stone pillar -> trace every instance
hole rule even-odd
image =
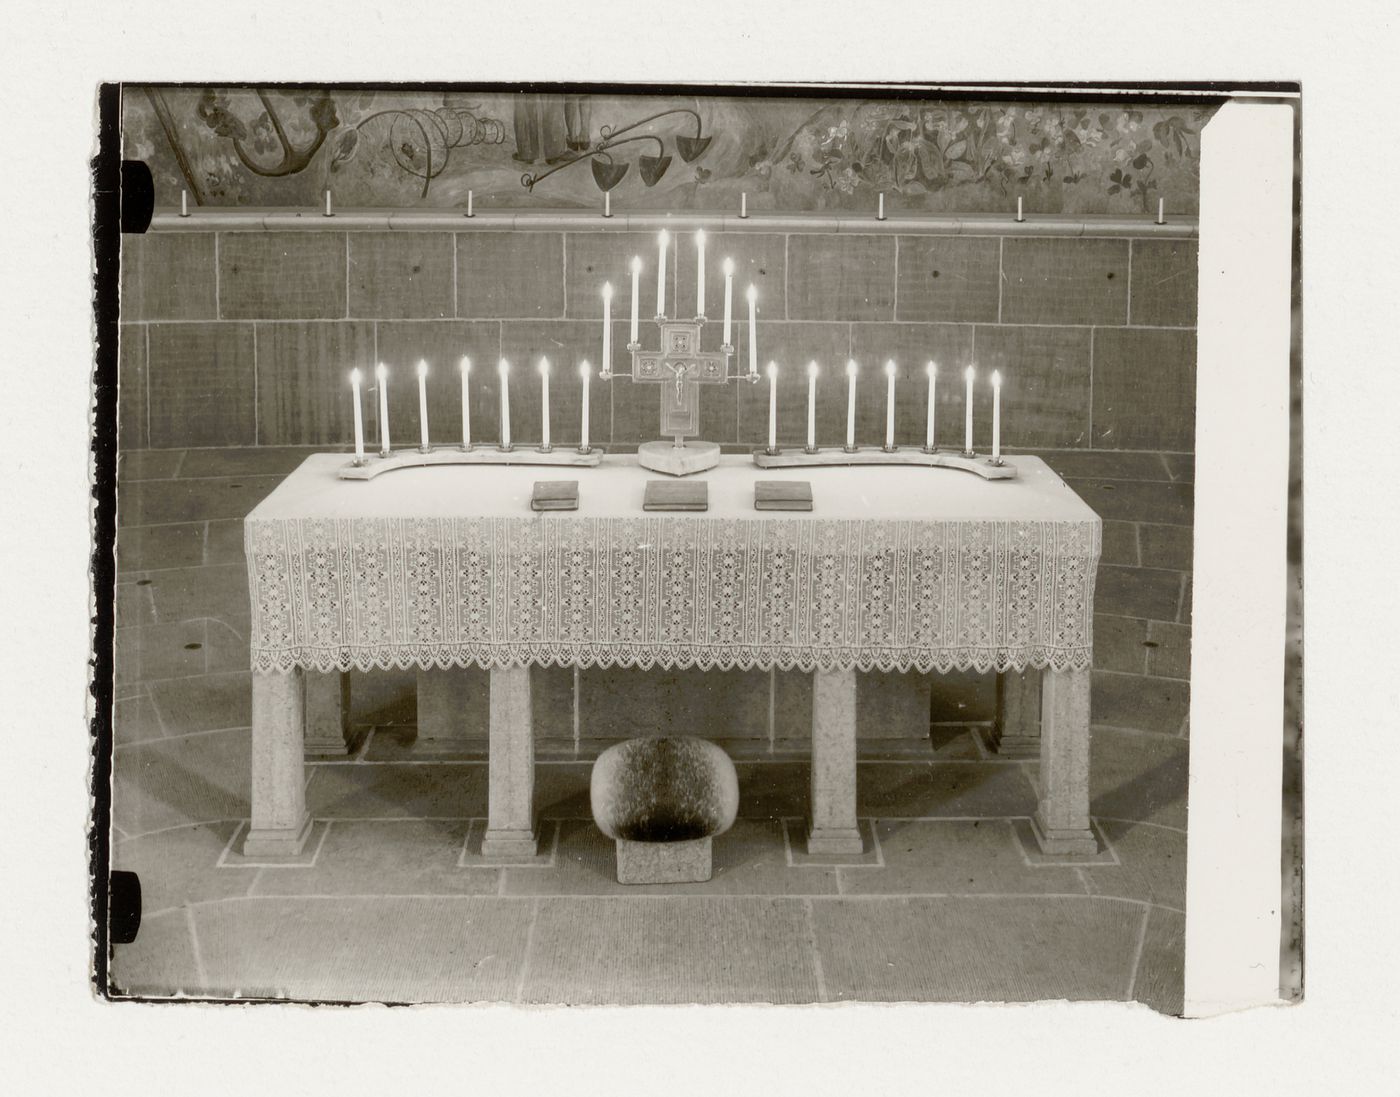
[[[811,818],[807,844],[808,854],[860,854],[864,850],[856,816],[856,674],[854,670],[828,671],[817,670],[813,678],[811,793]]]
[[[252,818],[243,845],[244,856],[293,857],[300,853],[311,830],[311,820],[305,805],[303,747],[305,680],[302,670],[295,669],[290,672],[253,672],[252,677],[252,745],[251,784]]]
[[[1089,819],[1090,697],[1090,672],[1086,670],[1056,671],[1047,669],[1042,676],[1041,754],[1040,775],[1041,798],[1034,820],[1037,838],[1044,853],[1054,855],[1095,855],[1099,849]]]
[[[305,675],[305,750],[307,754],[346,754],[350,744],[350,676],[348,672],[326,672],[307,671]]]
[[[1024,672],[1010,671],[996,675],[996,715],[990,738],[992,747],[999,755],[1017,758],[1032,758],[1038,756],[1040,750],[1041,694],[1041,672],[1034,669],[1028,669]]]
[[[537,851],[537,837],[533,809],[534,759],[533,729],[529,666],[515,666],[490,670],[489,726],[488,826],[481,846],[484,857],[533,857]]]

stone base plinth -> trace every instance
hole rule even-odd
[[[672,842],[640,842],[621,839],[615,840],[618,882],[624,884],[654,884],[708,882],[712,875],[712,838],[705,838]]]
[[[485,858],[534,858],[538,851],[538,831],[533,829],[502,829],[488,828],[483,838],[480,854]]]
[[[807,838],[807,851],[809,855],[858,855],[864,852],[863,839],[858,827],[846,828],[813,828],[809,830]]]
[[[1041,812],[1037,811],[1030,821],[1033,834],[1043,854],[1055,856],[1080,856],[1088,858],[1098,857],[1099,852],[1098,840],[1091,829],[1053,829],[1046,826]]]
[[[689,441],[679,448],[669,441],[655,441],[642,444],[638,451],[638,463],[644,468],[674,476],[683,476],[717,467],[722,449],[716,443],[700,441]]]
[[[249,829],[242,844],[242,852],[245,857],[274,858],[294,858],[300,855],[313,828],[313,821],[307,813],[299,826],[283,829]]]

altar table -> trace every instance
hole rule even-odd
[[[311,830],[301,779],[309,690],[342,705],[349,669],[483,667],[490,671],[488,817],[483,854],[514,857],[535,852],[534,751],[529,674],[530,665],[794,669],[814,673],[809,851],[860,853],[856,807],[856,671],[1042,671],[1039,739],[1041,797],[1034,823],[1045,852],[1086,855],[1097,849],[1088,818],[1089,689],[1094,582],[1101,544],[1101,520],[1039,458],[1015,456],[1018,478],[991,482],[951,468],[879,467],[760,470],[745,456],[730,456],[699,478],[710,484],[708,512],[644,513],[640,506],[649,473],[627,455],[609,455],[597,469],[568,470],[502,466],[450,466],[398,470],[365,482],[338,479],[345,454],[312,455],[244,520],[252,616],[252,818],[243,851],[260,856],[295,855]],[[756,512],[752,496],[757,479],[810,480],[815,501],[812,512]],[[528,506],[533,483],[556,474],[580,480],[579,510],[534,514]]]

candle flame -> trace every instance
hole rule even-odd
[[[658,233],[658,242],[661,247],[664,248],[668,245],[669,239],[669,233],[663,229]]]
[[[639,274],[642,268],[642,262],[639,256],[634,256],[630,263],[631,271],[634,275]]]
[[[999,388],[1001,383],[1001,378],[998,370],[994,370],[991,376],[991,381],[994,388]]]
[[[613,288],[610,282],[605,282],[602,289],[603,297],[609,301],[613,295]]]
[[[858,369],[857,362],[853,359],[848,359],[846,370],[848,377],[855,377]]]
[[[696,246],[703,248],[705,241],[705,234],[703,229],[697,229],[695,236]]]
[[[471,360],[469,356],[463,356],[460,361],[459,366],[460,370],[465,374],[469,374],[471,370]]]
[[[775,362],[770,361],[767,366],[767,375],[770,380],[776,379],[778,368]]]
[[[932,360],[927,363],[926,370],[927,374],[931,378],[935,376],[937,371],[936,363]]]
[[[975,369],[973,365],[967,365],[965,372],[965,377],[969,382],[972,381],[975,376]]]
[[[385,364],[381,362],[376,367],[375,374],[377,379],[382,382],[386,380],[387,376],[387,368]]]
[[[353,368],[350,374],[350,379],[353,385],[358,387],[361,383],[362,375],[360,368]]]
[[[756,302],[757,294],[756,285],[750,284],[747,291],[747,297],[750,303]]]
[[[723,270],[726,276],[728,277],[733,275],[735,267],[732,258],[726,257],[723,262]]]
[[[590,364],[587,360],[583,360],[579,368],[580,377],[586,380],[590,375],[591,369]]]
[[[503,375],[509,371],[510,367],[509,363],[505,358],[500,358],[498,365],[498,372]]]
[[[815,379],[818,374],[818,364],[814,361],[810,361],[807,368],[808,377]]]
[[[426,377],[428,370],[426,360],[420,359],[416,367],[417,375],[421,378]]]
[[[896,364],[892,358],[885,363],[885,372],[888,377],[894,377],[896,370]]]
[[[550,371],[550,365],[548,357],[542,357],[538,367],[540,374],[547,376]]]

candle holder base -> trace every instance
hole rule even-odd
[[[433,448],[426,452],[416,449],[394,452],[372,464],[356,465],[353,460],[338,470],[339,479],[370,480],[384,473],[406,468],[454,465],[522,465],[576,467],[597,467],[606,453],[605,448],[595,446],[584,452],[574,448],[546,451],[538,449],[505,450],[500,448],[466,449],[457,446]]]
[[[544,454],[552,453],[554,448],[551,443],[537,447],[537,452]]]
[[[882,447],[858,447],[852,448],[819,448],[815,451],[781,450],[775,454],[763,449],[755,450],[751,458],[759,468],[780,468],[859,465],[890,466],[898,465],[949,468],[970,472],[988,480],[1014,479],[1018,475],[1015,465],[1004,461],[1000,465],[971,456],[947,451],[932,451],[912,447],[887,450]]]
[[[898,451],[898,447],[890,445],[880,447],[881,451],[885,453],[894,453]]]
[[[424,454],[428,453],[432,451],[432,446],[428,445],[421,445],[417,448],[419,453]]]

